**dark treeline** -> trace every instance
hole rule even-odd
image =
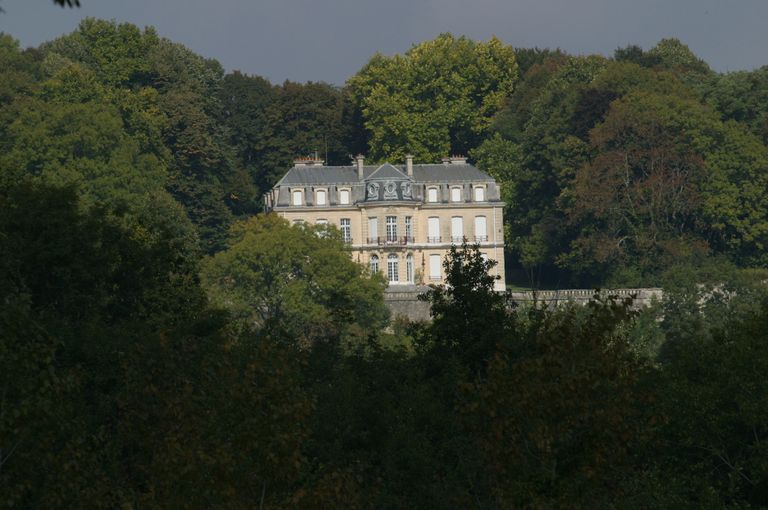
[[[619,48],[613,58],[570,56],[561,51],[513,49],[495,39],[481,43],[444,34],[394,58],[376,55],[342,88],[319,83],[273,85],[263,78],[232,73],[147,29],[89,18],[72,34],[25,51],[10,37],[0,39],[0,508],[660,508],[762,508],[768,506],[768,291],[765,286],[767,96],[766,70],[718,75],[677,40],[664,40],[650,50]],[[507,205],[509,257],[516,266],[550,283],[665,284],[665,300],[637,314],[626,303],[598,300],[585,307],[516,307],[493,289],[488,262],[469,246],[454,249],[445,264],[449,286],[428,291],[434,318],[428,325],[389,321],[383,298],[384,279],[350,260],[337,229],[288,223],[260,212],[260,194],[274,184],[294,156],[316,152],[331,164],[345,164],[350,153],[365,152],[372,161],[399,160],[407,151],[424,161],[464,152],[503,183]]]

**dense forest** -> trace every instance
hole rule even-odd
[[[768,68],[719,75],[678,40],[664,39],[648,51],[636,46],[617,49],[612,58],[507,46],[495,38],[483,43],[445,34],[391,57],[377,54],[341,88],[318,82],[272,84],[264,78],[232,72],[147,28],[87,18],[74,33],[26,50],[10,36],[0,37],[0,508],[638,508],[768,508],[768,259]],[[321,226],[292,225],[261,212],[261,198],[297,155],[316,153],[331,164],[347,164],[350,153],[365,153],[370,160],[399,162],[408,151],[424,162],[461,152],[503,184],[509,266],[533,283],[584,285],[664,285],[665,299],[639,312],[623,301],[598,297],[587,306],[519,306],[493,290],[490,262],[471,246],[455,247],[444,263],[449,285],[425,292],[433,313],[428,324],[391,320],[383,300],[384,279],[349,259],[338,231]]]

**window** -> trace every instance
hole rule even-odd
[[[463,242],[464,235],[463,230],[463,217],[459,216],[454,216],[451,220],[452,242],[455,243],[459,243]]]
[[[368,240],[369,244],[373,244],[378,243],[378,220],[375,216],[368,219]]]
[[[474,199],[476,202],[480,202],[485,201],[485,188],[481,186],[476,186],[478,187],[474,187]]]
[[[438,189],[433,187],[428,189],[427,201],[431,203],[435,203],[438,202]]]
[[[475,242],[487,242],[488,239],[487,232],[486,216],[476,216],[474,220],[475,234]]]
[[[408,254],[406,257],[406,281],[409,283],[414,283],[414,260],[412,254]]]
[[[395,283],[399,281],[398,268],[398,264],[397,255],[393,254],[389,254],[387,260],[387,271],[388,281],[391,283]]]
[[[379,257],[375,254],[370,257],[369,261],[371,273],[375,274],[379,272]]]
[[[325,206],[327,203],[327,194],[326,190],[317,190],[316,193],[316,205],[321,206]]]
[[[410,216],[406,216],[405,219],[405,230],[406,242],[408,243],[412,243],[413,241],[413,232],[412,217]]]
[[[460,202],[461,200],[461,188],[456,187],[452,187],[454,188],[451,188],[451,201],[454,202]]]
[[[326,219],[318,218],[320,219],[316,219],[316,225],[326,225],[328,224],[328,220]]]
[[[299,190],[294,190],[292,194],[293,198],[292,203],[294,206],[298,206],[302,205],[303,201],[303,191]]]
[[[302,225],[304,222],[304,220],[302,219],[294,219],[293,221],[293,225],[298,226],[298,225]]]
[[[339,191],[339,203],[342,205],[348,205],[350,202],[350,191],[345,189]]]
[[[342,236],[342,241],[346,243],[351,243],[352,239],[351,232],[351,220],[348,218],[341,218],[340,221],[340,228]]]
[[[386,242],[397,242],[397,216],[386,216]]]
[[[440,255],[430,255],[430,280],[441,280],[441,266]]]
[[[428,243],[440,243],[440,226],[438,217],[428,217]]]

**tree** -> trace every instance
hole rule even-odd
[[[385,284],[381,275],[370,275],[346,253],[338,231],[321,226],[289,225],[286,220],[272,214],[257,216],[234,225],[231,231],[227,249],[204,261],[202,274],[203,282],[213,303],[231,311],[246,328],[278,332],[292,342],[306,345],[319,338],[333,339],[352,338],[375,332],[387,321],[388,313],[384,306],[382,292]]]
[[[636,469],[633,453],[653,438],[653,411],[648,408],[654,396],[643,387],[648,368],[633,353],[620,326],[631,318],[627,303],[591,301],[585,309],[574,307],[555,310],[535,307],[517,312],[514,333],[502,337],[490,361],[486,377],[468,385],[461,411],[482,458],[482,465],[486,466],[493,506],[507,508],[591,507],[610,508],[617,498],[624,499],[622,484]]]
[[[374,160],[401,159],[408,151],[421,161],[435,161],[451,152],[465,154],[477,145],[488,132],[492,116],[499,110],[505,97],[512,92],[518,77],[514,51],[494,37],[486,43],[477,43],[464,37],[456,38],[449,34],[443,34],[435,39],[416,45],[404,54],[389,58],[379,54],[375,55],[348,83],[355,104],[362,112],[365,128],[370,132],[369,151]]]

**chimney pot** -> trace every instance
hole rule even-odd
[[[358,154],[355,158],[356,166],[357,168],[358,180],[362,181],[364,176],[364,161],[365,157],[361,154]]]
[[[409,177],[413,177],[413,157],[410,153],[405,155],[406,164],[406,168],[407,174]]]

